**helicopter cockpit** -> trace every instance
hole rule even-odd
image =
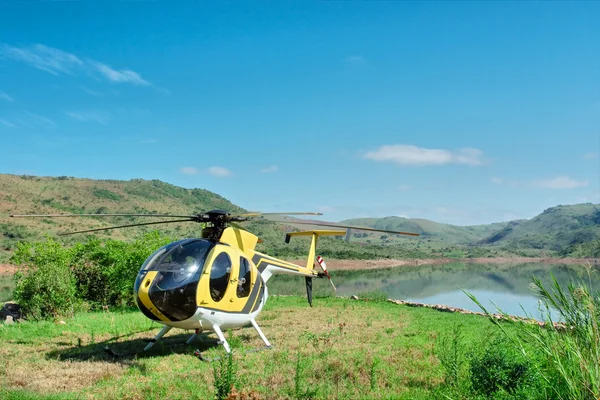
[[[181,321],[192,317],[196,311],[196,293],[199,280],[204,269],[207,255],[214,246],[214,242],[204,239],[184,239],[169,244],[160,248],[149,257],[142,266],[135,283],[134,289],[138,306],[147,317],[157,320],[156,316],[147,309],[152,305],[167,318],[172,321]],[[142,284],[149,288],[146,291],[149,302],[145,302],[139,291]]]

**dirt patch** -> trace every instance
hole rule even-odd
[[[13,274],[20,268],[18,267],[13,265],[5,264],[0,264],[0,274]]]
[[[112,378],[122,375],[125,369],[124,367],[118,364],[105,362],[39,362],[33,369],[31,365],[16,363],[6,370],[6,382],[9,387],[21,387],[35,392],[46,393],[53,393],[78,390],[91,386],[100,380]]]

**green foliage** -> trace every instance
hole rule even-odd
[[[14,292],[14,298],[21,306],[25,315],[29,318],[40,319],[48,317],[69,316],[73,314],[77,304],[75,279],[69,267],[70,256],[69,251],[53,240],[48,238],[46,242],[36,243],[19,243],[12,259],[14,263],[28,266],[28,270],[25,274],[19,270],[15,275],[16,284]]]
[[[132,289],[133,283],[141,266],[147,257],[160,247],[172,241],[172,238],[164,237],[155,231],[148,234],[141,238],[131,242],[108,240],[103,243],[97,239],[90,239],[87,243],[75,245],[72,249],[72,260],[71,265],[77,280],[78,292],[81,298],[91,303],[95,306],[104,305],[118,306],[133,305]]]
[[[15,300],[24,307],[27,317],[42,318],[71,314],[75,305],[84,302],[95,309],[103,305],[120,307],[133,305],[132,287],[139,269],[147,257],[158,248],[170,242],[171,238],[165,237],[156,232],[152,232],[139,239],[129,242],[110,240],[103,242],[97,239],[91,239],[84,243],[78,243],[71,247],[66,247],[49,238],[45,242],[33,243],[21,243],[11,261],[16,264],[29,266],[27,272],[16,274]]]
[[[235,386],[237,379],[236,380],[237,368],[233,359],[233,353],[231,352],[224,357],[223,357],[217,362],[213,364],[214,392],[215,400],[226,400]]]
[[[473,392],[491,398],[499,392],[507,392],[510,396],[515,396],[519,393],[526,392],[529,385],[535,382],[534,376],[528,362],[520,360],[521,357],[517,357],[515,350],[510,346],[504,338],[496,338],[480,353],[475,353],[471,355],[469,360],[471,381]]]
[[[507,399],[542,399],[547,398],[541,394],[546,392],[538,386],[544,385],[535,372],[532,361],[526,359],[501,336],[486,337],[483,342],[466,344],[461,325],[455,325],[451,332],[439,337],[436,343],[435,352],[444,370],[444,384],[442,388],[443,393],[466,398]]]
[[[440,336],[437,341],[436,346],[436,354],[445,372],[445,383],[451,387],[456,388],[463,378],[461,374],[464,369],[463,367],[466,362],[465,357],[465,345],[460,325],[455,325],[450,334]]]
[[[304,378],[305,371],[310,365],[310,359],[308,358],[302,357],[300,351],[298,351],[296,361],[294,379],[294,389],[292,395],[293,399],[310,399],[314,398],[318,391],[318,389],[312,388],[305,384],[305,376]]]
[[[107,189],[101,188],[95,188],[92,192],[93,195],[98,198],[111,200],[115,201],[119,201],[122,197],[122,196],[114,192]]]
[[[584,282],[572,283],[565,290],[552,275],[552,284],[549,289],[543,285],[540,279],[533,278],[532,288],[542,300],[542,310],[546,324],[543,327],[537,324],[523,323],[515,323],[515,330],[509,330],[489,313],[474,296],[469,295],[490,317],[490,319],[519,352],[534,366],[553,397],[564,399],[600,399],[600,366],[598,362],[600,354],[600,332],[599,328],[600,312],[600,298],[592,294],[590,289]],[[554,325],[553,312],[558,314],[562,324]]]
[[[361,292],[357,294],[357,297],[362,300],[378,302],[383,302],[387,301],[387,295],[384,291],[380,290],[372,290],[374,291]]]
[[[567,248],[563,253],[564,256],[568,256],[580,258],[600,258],[600,240],[594,240],[588,242],[576,244]]]

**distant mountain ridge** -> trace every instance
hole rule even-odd
[[[339,223],[355,226],[361,226],[370,227],[378,229],[413,232],[418,233],[423,237],[436,239],[451,244],[471,244],[481,240],[494,233],[503,229],[512,221],[481,225],[467,226],[458,226],[441,223],[425,219],[417,218],[415,219],[402,217],[390,216],[382,218],[366,218],[350,219],[342,221]]]
[[[459,226],[438,223],[431,220],[396,217],[351,219],[340,222],[349,225],[371,227],[381,229],[418,232],[424,237],[434,238],[447,243],[472,245],[517,247],[562,251],[571,246],[596,240],[600,240],[600,205],[589,203],[570,205],[560,205],[546,209],[540,215],[528,220],[516,220],[485,225],[465,226]]]

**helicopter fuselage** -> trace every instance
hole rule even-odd
[[[167,326],[200,331],[214,331],[214,325],[226,330],[250,324],[262,310],[268,297],[267,281],[273,273],[285,273],[313,277],[319,276],[314,270],[265,255],[254,250],[258,238],[249,232],[232,228],[226,228],[219,241],[202,238],[185,239],[173,242],[157,250],[145,261],[140,270],[134,286],[134,292],[138,308],[149,318]]]

